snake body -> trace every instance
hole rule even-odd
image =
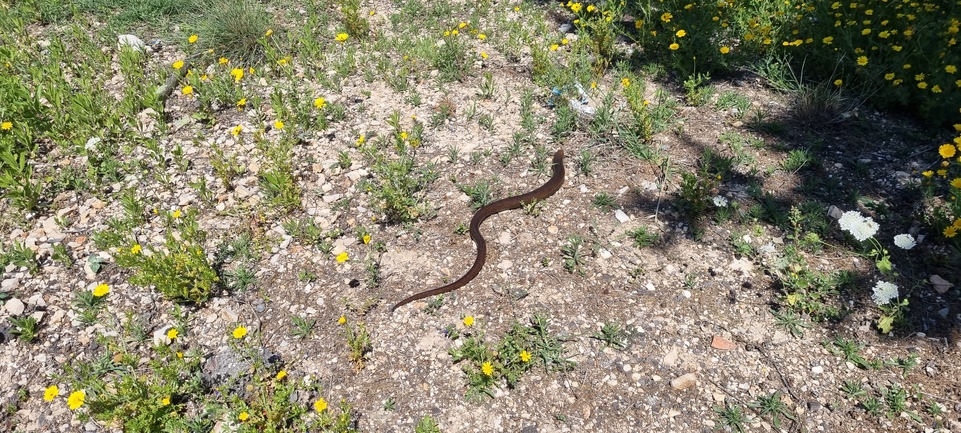
[[[487,248],[486,242],[480,231],[480,225],[491,215],[507,210],[515,209],[536,200],[543,200],[551,196],[562,186],[565,176],[563,162],[564,152],[562,148],[554,154],[552,162],[552,175],[549,181],[540,187],[527,193],[502,199],[481,208],[475,213],[470,222],[469,231],[471,239],[476,243],[477,255],[473,265],[462,277],[452,283],[433,289],[417,293],[398,302],[389,310],[392,312],[401,306],[413,301],[453,291],[465,285],[477,276],[485,263]]]

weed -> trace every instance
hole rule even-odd
[[[605,192],[600,192],[595,195],[592,201],[591,207],[600,209],[604,211],[610,211],[619,208],[616,202],[614,197],[610,195]]]
[[[916,354],[911,354],[906,358],[902,358],[898,357],[894,359],[885,361],[885,365],[901,369],[902,371],[902,377],[906,377],[907,373],[912,369],[918,365],[919,356]]]
[[[605,322],[602,326],[599,332],[595,332],[591,337],[601,341],[608,347],[612,347],[621,350],[626,349],[629,344],[628,338],[629,338],[628,332],[616,321],[612,322]]]
[[[259,63],[266,56],[267,36],[267,31],[271,29],[271,15],[266,12],[260,4],[251,0],[232,1],[224,0],[212,0],[207,2],[202,14],[203,18],[197,24],[198,42],[205,49],[212,49],[216,55],[253,64]]]
[[[905,411],[907,406],[907,393],[904,388],[897,384],[892,384],[889,388],[881,387],[880,391],[884,401],[888,407],[887,416],[891,418],[895,417]]]
[[[780,429],[780,422],[781,416],[794,422],[796,419],[790,413],[786,404],[782,399],[780,391],[776,391],[769,396],[759,395],[755,403],[749,403],[748,406],[757,410],[760,416],[770,415],[774,429]]]
[[[388,411],[393,411],[396,403],[392,397],[389,397],[383,401],[383,410]]]
[[[0,262],[4,267],[10,264],[29,269],[31,273],[37,273],[40,269],[39,263],[35,252],[25,244],[15,240],[10,250],[0,253]]]
[[[425,415],[424,417],[419,420],[417,424],[414,428],[414,433],[440,433],[441,431],[435,420],[429,415]]]
[[[562,248],[561,252],[564,263],[564,269],[571,273],[577,271],[580,275],[584,275],[584,271],[580,268],[584,263],[584,259],[582,255],[581,248],[583,241],[581,237],[574,235],[569,236],[567,245]]]
[[[804,149],[794,149],[789,152],[787,158],[780,163],[780,167],[787,172],[795,172],[806,166],[810,165],[815,161],[815,157],[808,151]]]
[[[659,239],[659,235],[656,233],[650,232],[648,226],[641,226],[635,229],[625,232],[633,241],[634,246],[637,248],[645,248],[654,245]]]
[[[882,404],[880,400],[873,396],[865,399],[861,402],[862,406],[869,415],[876,416],[881,415]]]
[[[845,359],[864,369],[869,370],[879,369],[882,364],[880,361],[869,362],[858,353],[862,347],[852,340],[843,339],[839,336],[835,336],[833,340],[824,343],[827,350],[836,355],[843,355]]]
[[[579,157],[576,162],[578,171],[585,176],[589,176],[593,171],[593,165],[596,160],[596,156],[595,156],[589,151],[585,149],[580,153]]]
[[[31,316],[27,316],[22,318],[17,318],[10,316],[8,318],[12,326],[11,333],[16,336],[22,341],[28,343],[32,341],[36,338],[38,330],[38,323],[37,319]]]
[[[731,406],[727,402],[723,408],[715,406],[712,410],[718,415],[720,425],[729,427],[734,430],[740,433],[744,433],[744,424],[749,421],[740,406]]]
[[[471,199],[471,209],[476,210],[489,204],[493,201],[493,185],[497,183],[497,178],[489,180],[481,180],[476,182],[472,185],[458,185],[458,188]]]
[[[237,266],[234,270],[223,272],[223,280],[225,287],[232,291],[245,292],[257,283],[257,279],[254,271],[246,266]]]
[[[292,319],[293,327],[291,331],[291,335],[300,339],[305,339],[310,337],[313,333],[313,329],[316,323],[316,320],[308,320],[298,316],[293,316]]]
[[[775,316],[775,325],[790,332],[795,338],[803,338],[804,334],[802,328],[806,329],[812,326],[802,321],[802,319],[795,316],[793,311],[780,312],[774,310],[770,310],[771,314]]]
[[[703,85],[711,80],[710,74],[705,74],[698,73],[690,75],[682,84],[686,91],[685,98],[689,105],[696,106],[700,106],[706,104],[712,98],[716,91],[714,85]]]
[[[861,397],[866,395],[866,392],[863,386],[859,381],[853,380],[846,380],[840,389],[846,394],[847,399],[853,399]]]
[[[349,351],[349,358],[355,364],[355,369],[359,371],[364,368],[366,357],[372,348],[370,336],[367,331],[363,322],[358,322],[349,325],[347,324],[343,325]]]
[[[721,93],[718,98],[714,106],[716,110],[720,111],[724,110],[735,109],[732,114],[734,118],[740,119],[744,117],[750,106],[751,102],[747,97],[733,90],[729,90]]]
[[[483,75],[483,79],[477,92],[477,93],[482,99],[489,100],[493,98],[495,90],[495,84],[493,76],[490,72],[485,72]]]

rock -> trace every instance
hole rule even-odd
[[[505,230],[500,233],[497,240],[500,245],[507,245],[511,244],[511,240],[512,240],[510,232]]]
[[[172,340],[168,337],[167,333],[172,329],[173,329],[173,325],[168,324],[161,327],[155,330],[153,334],[153,342],[154,346],[165,346],[171,344]]]
[[[25,306],[23,302],[16,298],[11,298],[5,302],[4,307],[7,312],[12,316],[19,316],[24,312]]]
[[[134,35],[128,34],[118,35],[118,48],[121,48],[125,46],[129,47],[134,50],[140,52],[144,52],[146,45],[143,40],[138,37]]]
[[[691,387],[696,385],[696,373],[688,373],[674,379],[670,382],[672,387],[676,390],[683,390]]]
[[[27,300],[27,303],[32,306],[42,308],[47,306],[47,304],[43,297],[43,295],[39,293],[36,293]]]
[[[625,223],[629,221],[630,221],[630,217],[620,209],[617,209],[614,215],[617,220],[621,223]]]
[[[813,366],[811,370],[812,374],[821,374],[824,372],[824,368],[821,366]]]
[[[0,284],[0,289],[6,292],[12,291],[18,287],[21,281],[17,278],[9,278],[3,280]]]
[[[675,365],[678,359],[678,350],[675,345],[661,360],[662,365],[670,367]]]
[[[714,335],[712,339],[711,346],[713,348],[721,350],[730,350],[736,348],[736,344],[718,335]]]
[[[733,270],[737,271],[744,275],[751,274],[749,273],[753,272],[754,267],[753,263],[747,260],[743,259],[738,259],[731,262],[727,267]]]
[[[831,206],[830,206],[827,212],[827,215],[835,219],[840,219],[843,215],[843,211],[842,211],[837,207],[833,205]]]
[[[943,294],[947,292],[954,284],[949,282],[938,275],[930,275],[929,279],[935,291],[939,294]]]

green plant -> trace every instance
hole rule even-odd
[[[414,428],[414,433],[440,433],[441,431],[435,420],[429,415],[425,415],[424,417],[419,420],[417,424]]]
[[[867,395],[861,383],[855,380],[846,380],[840,389],[846,394],[846,397],[850,399],[857,398]]]
[[[105,307],[106,294],[105,290],[109,291],[109,286],[105,284],[101,284],[92,290],[77,290],[73,292],[74,296],[71,303],[74,310],[77,312],[79,321],[85,324],[91,324],[95,323],[101,310]]]
[[[291,331],[291,335],[300,339],[305,339],[309,337],[313,332],[313,328],[316,324],[316,320],[307,320],[302,317],[298,316],[293,316],[292,319],[293,324],[293,328]]]
[[[371,194],[375,206],[384,213],[387,222],[405,222],[412,221],[428,213],[424,191],[438,176],[433,165],[429,164],[421,168],[415,168],[415,159],[410,155],[405,153],[396,159],[388,158],[372,147],[368,147],[364,149],[366,155],[372,160],[371,171],[375,176],[373,180],[366,182],[363,189]]]
[[[649,247],[654,244],[659,240],[659,234],[647,231],[650,229],[646,226],[641,226],[635,229],[625,232],[633,241],[634,246],[638,248],[644,248]]]
[[[715,109],[720,111],[723,110],[736,109],[732,114],[734,118],[739,119],[743,118],[747,112],[751,104],[750,100],[746,96],[742,95],[736,91],[730,90],[721,93],[714,105]]]
[[[836,355],[842,355],[847,360],[864,369],[869,370],[879,369],[882,365],[881,361],[876,361],[872,362],[868,361],[858,353],[862,347],[854,341],[841,338],[840,336],[836,336],[833,340],[828,341],[824,343],[827,350]]]
[[[371,349],[371,340],[363,322],[357,322],[349,325],[344,324],[344,334],[346,338],[349,351],[350,360],[354,363],[355,369],[359,371],[364,368],[364,364],[368,354]]]
[[[792,421],[796,421],[789,411],[787,405],[783,400],[780,391],[776,391],[769,396],[759,395],[756,402],[752,403],[748,403],[748,406],[758,411],[759,416],[771,415],[772,424],[775,429],[780,429],[780,419],[783,417]]]
[[[245,292],[258,282],[254,271],[246,266],[238,265],[232,270],[224,271],[222,276],[223,283],[225,287],[232,291]]]
[[[257,2],[250,0],[233,1],[229,0],[210,0],[204,4],[199,21],[196,26],[200,48],[213,50],[215,55],[251,65],[261,62],[267,56],[267,49],[276,38],[266,35],[272,28],[271,15]]]
[[[347,34],[351,37],[355,37],[361,39],[367,39],[370,33],[370,25],[366,18],[360,13],[360,0],[338,0],[342,17],[342,22]]]
[[[146,286],[153,286],[167,298],[176,301],[199,303],[206,301],[211,295],[213,287],[220,279],[208,260],[203,248],[208,233],[200,229],[196,219],[198,212],[194,207],[184,211],[165,212],[160,215],[166,228],[163,246],[142,245],[133,238],[123,245],[116,245],[119,249],[115,256],[117,264],[124,268],[133,269],[135,273],[130,279],[131,283]]]
[[[11,333],[17,336],[21,341],[29,343],[36,338],[38,330],[37,328],[38,322],[36,318],[32,316],[28,316],[20,318],[10,316],[8,319],[11,323],[12,326]]]
[[[902,358],[898,357],[891,360],[885,361],[885,365],[898,368],[902,370],[902,377],[905,377],[909,371],[913,368],[918,365],[919,356],[916,354],[911,354],[906,358]]]
[[[593,164],[596,160],[596,156],[586,149],[582,150],[576,162],[578,171],[585,176],[589,176],[593,171]]]
[[[12,205],[16,208],[26,212],[35,210],[40,201],[43,185],[38,177],[34,176],[34,167],[28,160],[26,153],[15,154],[8,148],[4,148],[0,153],[0,192],[3,198],[9,199]]]
[[[70,267],[73,265],[74,261],[66,247],[63,243],[57,243],[52,245],[52,252],[51,256],[53,260],[59,262],[65,267]]]
[[[260,185],[264,190],[266,198],[271,205],[277,208],[285,211],[289,211],[298,207],[301,205],[300,194],[300,190],[295,181],[289,167],[283,166],[269,168],[259,174],[259,179]]]
[[[491,203],[493,200],[493,187],[497,182],[497,178],[489,180],[480,180],[471,185],[458,184],[458,188],[471,199],[471,209],[476,210]]]
[[[5,266],[12,264],[21,267],[27,268],[32,273],[37,273],[40,269],[38,260],[35,252],[25,244],[15,240],[10,249],[0,253],[0,262]]]
[[[865,399],[861,402],[861,404],[867,413],[873,416],[877,416],[881,414],[882,402],[876,398],[872,396]]]
[[[393,411],[396,403],[392,397],[389,397],[383,401],[383,410],[388,411]]]
[[[706,104],[712,98],[716,91],[714,85],[704,85],[704,83],[709,82],[711,78],[709,73],[705,74],[698,73],[690,75],[682,84],[686,91],[685,98],[689,105],[696,106],[700,106]]]
[[[584,263],[584,259],[582,255],[581,248],[584,240],[580,237],[572,234],[568,239],[567,245],[564,246],[561,251],[562,257],[564,261],[564,269],[571,273],[576,271],[583,276],[584,273],[581,267]]]
[[[485,72],[483,75],[483,79],[481,83],[477,92],[477,95],[483,99],[488,100],[493,99],[496,88],[493,76],[490,72]]]
[[[591,337],[601,341],[608,347],[612,347],[621,350],[626,349],[629,344],[629,336],[627,331],[616,321],[611,322],[605,322],[602,326],[599,332],[595,332]]]
[[[720,425],[729,427],[734,430],[740,433],[745,433],[744,424],[749,421],[740,406],[732,406],[725,402],[725,406],[722,408],[717,406],[713,407],[713,411],[718,415]]]
[[[591,207],[600,209],[606,211],[610,211],[619,208],[616,202],[614,197],[610,195],[605,192],[598,192],[594,197],[592,201]]]
[[[795,172],[806,166],[815,162],[815,157],[810,152],[805,149],[794,149],[789,152],[787,158],[780,163],[780,167],[784,170],[790,172]]]
[[[790,332],[795,338],[802,338],[804,335],[802,328],[811,328],[811,325],[803,322],[801,318],[795,316],[793,311],[789,310],[782,312],[774,310],[770,310],[771,314],[775,316],[775,325]]]

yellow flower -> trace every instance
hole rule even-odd
[[[408,134],[406,132],[402,131],[399,135],[402,140],[406,140],[408,138]]]
[[[466,22],[461,22],[458,24],[458,28],[462,29],[468,25]]]
[[[944,169],[940,169],[936,171],[937,175],[943,178],[946,177],[947,172],[948,171]]]
[[[590,85],[591,90],[592,89],[596,89],[597,88],[597,84],[596,81],[592,81]]]
[[[871,29],[870,28],[866,28],[862,30],[861,34],[863,35],[867,35],[871,33]]]
[[[843,80],[841,79],[837,79],[832,83],[837,86],[841,86],[843,84]]]
[[[455,36],[459,34],[459,31],[456,29],[455,29],[451,31],[451,34]]]
[[[238,136],[242,131],[242,127],[241,125],[237,125],[237,126],[231,129],[231,134],[235,136]]]
[[[524,362],[529,362],[531,355],[526,350],[522,350],[519,355],[520,359]]]
[[[178,330],[174,328],[171,328],[166,334],[167,337],[172,340],[177,338],[179,334]]]
[[[576,13],[581,11],[583,6],[580,2],[576,3],[575,3],[570,6],[571,10]]]
[[[161,402],[162,406],[166,406],[170,405],[171,401],[169,396],[161,399]]]
[[[621,85],[625,87],[629,86],[631,85],[631,81],[629,78],[625,77],[623,78],[621,78]]]
[[[936,85],[932,87],[931,91],[934,93],[941,93],[942,91],[939,85]]]
[[[677,43],[673,43],[669,45],[669,48],[672,50],[677,50],[679,49],[679,45]]]
[[[280,120],[276,120],[273,125],[275,129],[283,129],[284,127],[284,123]]]
[[[892,80],[895,76],[895,74],[893,73],[888,73],[883,77],[887,80]]]
[[[188,38],[188,42],[192,44],[196,42],[198,39],[198,37],[195,33]]]
[[[682,29],[676,32],[676,36],[680,38],[686,36],[686,31]]]
[[[561,44],[564,45],[568,44],[568,42],[569,42],[567,38],[563,38],[561,41]]]
[[[478,35],[478,37],[481,41],[482,40],[486,39],[486,35],[482,33]]]
[[[953,144],[949,143],[945,143],[938,147],[938,152],[942,158],[947,159],[953,156],[956,150]]]
[[[84,404],[85,397],[85,393],[82,389],[71,393],[68,398],[68,406],[71,410],[75,410],[79,408]]]
[[[228,64],[229,60],[228,59],[224,57],[220,57],[218,61],[219,64],[224,65]]]
[[[365,141],[365,137],[364,135],[360,135],[356,142],[357,145],[362,145]]]
[[[559,45],[557,44],[552,44],[550,48],[551,51],[556,51],[559,47]]]
[[[901,51],[902,47],[902,46],[897,45],[893,45],[892,48],[894,51],[899,52]]]
[[[643,27],[643,20],[636,20],[634,24],[636,29],[639,29]]]
[[[954,225],[946,227],[943,231],[943,235],[948,238],[952,238],[957,234],[957,230],[958,230]]]
[[[180,218],[182,215],[181,211],[182,210],[178,209],[173,212],[173,218]]]
[[[286,370],[281,370],[276,374],[275,379],[276,380],[281,380],[286,377],[287,373]]]
[[[338,324],[342,325],[346,323],[346,318],[345,316],[341,316],[338,320]]]
[[[934,172],[930,170],[929,170],[922,172],[922,176],[930,178],[932,175],[933,177]]]
[[[483,59],[487,59],[489,57],[487,53],[485,52],[481,52],[480,55]]]
[[[493,372],[493,367],[490,361],[482,363],[482,373],[488,376],[492,376]]]
[[[173,68],[178,70],[182,68],[184,65],[184,61],[180,60],[176,60],[172,65]]]
[[[344,42],[348,39],[349,35],[346,33],[340,33],[336,36],[335,40],[339,42]]]
[[[589,6],[585,9],[589,12],[592,12],[597,9],[596,8],[594,5],[587,5]]]
[[[248,412],[244,411],[238,415],[238,419],[243,422],[249,419],[249,415]]]
[[[193,92],[193,87],[189,85],[183,87],[182,92],[183,95],[191,95]]]
[[[315,108],[319,109],[323,109],[326,105],[326,100],[322,97],[320,97],[315,99],[313,104]]]
[[[728,54],[730,51],[729,47],[725,46],[723,46],[719,49],[722,54]]]
[[[475,320],[473,316],[466,316],[463,318],[463,322],[465,326],[470,327],[474,324]]]
[[[273,33],[273,31],[272,29],[268,29],[265,34],[266,37],[270,37]]]
[[[8,121],[3,121],[5,122],[0,123],[0,129],[7,131],[11,130],[13,126],[12,122]]]
[[[960,189],[961,189],[961,178],[956,178],[951,181],[950,185],[955,188]]]
[[[961,131],[961,124],[954,124],[953,126],[956,131]]]
[[[321,397],[316,401],[315,401],[313,406],[316,411],[320,413],[327,409],[328,405],[326,401]]]
[[[101,297],[104,296],[109,293],[110,289],[108,285],[105,283],[101,283],[94,288],[93,292],[93,296],[97,297]]]
[[[244,74],[244,70],[241,68],[235,68],[233,69],[232,69],[230,74],[234,77],[236,83],[237,82],[238,82],[243,78]]]
[[[349,258],[348,254],[346,251],[341,253],[336,256],[336,260],[339,264],[340,263],[346,262]]]
[[[903,69],[909,69],[913,66],[912,65],[907,63],[902,66]]]
[[[857,63],[859,66],[863,66],[867,65],[868,61],[868,58],[865,56],[859,56],[857,59]]]
[[[665,22],[665,23],[670,22],[673,17],[672,13],[666,12],[661,15],[661,20]]]
[[[238,111],[239,111],[246,105],[247,101],[247,99],[245,98],[241,98],[237,103]],[[241,73],[242,75],[242,70]]]
[[[247,330],[248,329],[243,326],[238,326],[233,330],[232,335],[235,339],[240,339],[244,338],[247,334]]]
[[[365,234],[362,239],[364,244],[369,244],[371,237],[369,234]]]
[[[248,68],[248,73],[252,75],[255,73],[255,69],[253,67],[249,67],[251,68]]]
[[[136,244],[132,247],[131,248],[131,253],[137,255],[135,254],[139,254],[142,250],[142,249],[141,245],[137,244]]]
[[[52,385],[45,389],[44,396],[44,400],[50,402],[59,395],[59,389],[57,385]]]

